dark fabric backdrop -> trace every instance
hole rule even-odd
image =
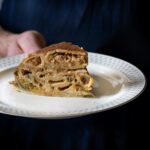
[[[148,22],[149,17],[148,12],[148,5],[145,1],[129,0],[79,0],[65,0],[67,1],[51,0],[4,0],[2,8],[0,12],[0,23],[5,29],[19,33],[28,30],[36,30],[42,33],[46,39],[48,44],[64,41],[70,41],[84,47],[89,51],[111,55],[123,59],[132,63],[141,69],[146,76],[148,83],[147,87],[143,94],[130,103],[115,109],[100,113],[72,119],[52,120],[44,120],[18,117],[0,114],[0,150],[3,145],[3,149],[28,150],[34,149],[51,150],[110,150],[115,150],[144,149],[149,149],[148,137],[149,127],[148,123],[149,119],[149,104],[150,92],[149,81],[150,77],[149,70],[149,57],[148,53],[150,46],[149,41],[150,25]]]

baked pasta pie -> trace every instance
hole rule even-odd
[[[86,51],[78,46],[68,42],[62,42],[60,43],[51,45],[47,47],[40,50],[40,51],[29,54],[19,65],[16,69],[14,73],[15,77],[15,80],[11,82],[13,85],[21,89],[29,91],[39,95],[54,96],[68,96],[66,97],[75,96],[91,96],[93,95],[91,91],[92,89],[93,83],[93,79],[88,72],[86,68],[88,64],[88,55]]]

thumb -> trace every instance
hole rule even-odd
[[[28,31],[21,33],[18,37],[17,41],[19,45],[23,52],[30,52],[37,51],[47,45],[46,44],[46,43],[42,35],[39,33],[35,31]]]

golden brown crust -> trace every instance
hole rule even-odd
[[[37,52],[35,53],[48,53],[46,52],[51,51],[51,53],[59,52],[62,53],[66,53],[80,55],[87,55],[87,52],[82,48],[77,45],[75,45],[70,42],[60,42],[62,43],[54,44],[53,44],[49,46],[44,48]]]

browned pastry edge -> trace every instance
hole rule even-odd
[[[70,42],[60,42],[62,43],[54,44],[53,44],[42,49],[36,52],[37,53],[47,53],[48,51],[52,51],[52,53],[59,52],[65,53],[65,52],[69,54],[74,54],[87,55],[87,52],[82,48],[77,45],[75,45]]]

